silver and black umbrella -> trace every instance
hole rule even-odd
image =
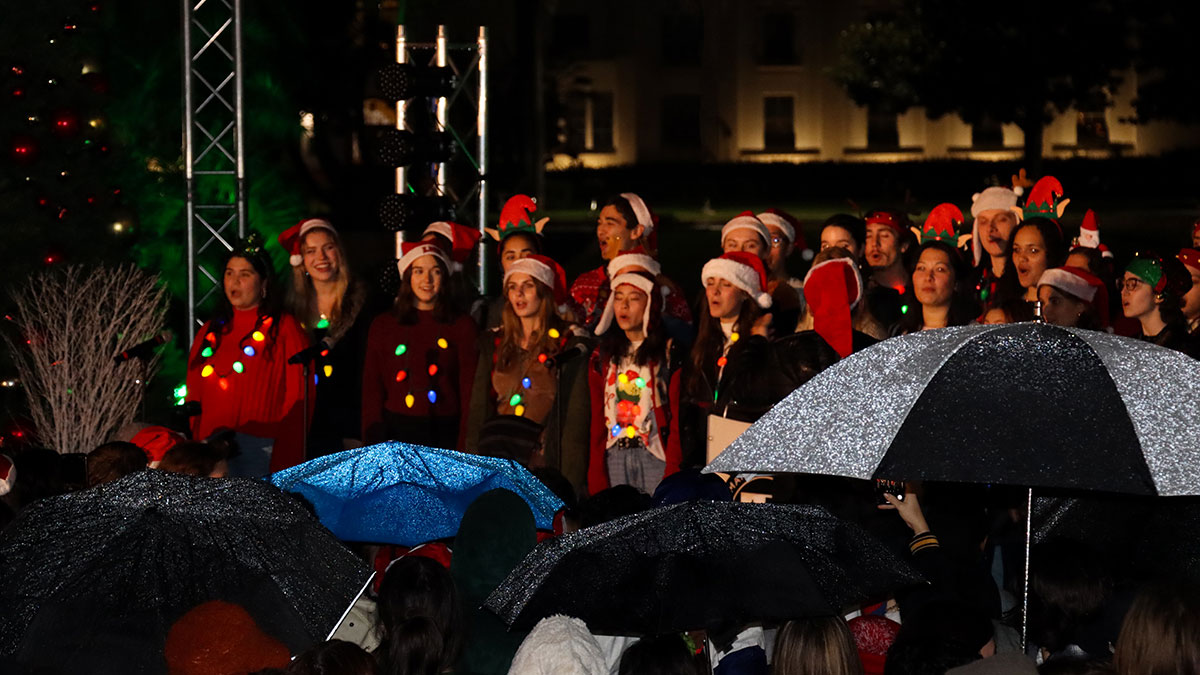
[[[1007,484],[1029,487],[1056,487],[1152,495],[1200,494],[1200,361],[1141,341],[1039,323],[981,325],[926,331],[883,341],[836,364],[790,394],[733,442],[706,470],[726,472],[796,472],[854,477]]]
[[[325,639],[370,577],[370,570],[326,530],[299,501],[267,483],[248,479],[198,478],[149,469],[93,489],[43,500],[28,507],[0,535],[0,672],[7,664],[41,672],[96,672],[155,673],[167,671],[162,648],[170,626],[189,610],[213,599],[242,605],[265,632],[297,652]]]
[[[857,525],[840,520],[820,507],[726,502],[690,502],[652,509],[541,542],[488,598],[485,605],[514,629],[528,629],[548,615],[563,614],[583,619],[594,633],[645,635],[812,616],[840,615],[845,608],[924,581],[915,570]]]
[[[1033,487],[1053,487],[1148,495],[1200,495],[1200,360],[1140,341],[1097,332],[1033,322],[1007,325],[980,325],[925,331],[887,340],[846,358],[795,390],[736,439],[705,471],[736,472],[795,472],[865,478],[1006,484],[1029,487],[1027,512],[1031,512]],[[1029,521],[1026,517],[1026,587],[1028,583]]]

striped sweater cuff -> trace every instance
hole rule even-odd
[[[913,554],[925,549],[936,548],[940,546],[937,537],[931,532],[925,531],[914,536],[910,543],[910,549]]]

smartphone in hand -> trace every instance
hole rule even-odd
[[[888,505],[889,503],[883,495],[890,494],[898,500],[903,501],[905,497],[906,487],[904,481],[899,481],[880,479],[875,479],[875,492],[878,505]]]

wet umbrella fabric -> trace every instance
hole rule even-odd
[[[926,331],[883,341],[834,365],[792,393],[748,429],[705,469],[709,471],[797,472],[858,477],[1011,484],[1032,487],[1058,487],[1140,494],[1181,495],[1200,490],[1200,361],[1141,341],[1085,330],[1063,328],[1041,323],[960,327]]]
[[[320,457],[269,476],[271,482],[285,491],[298,493],[312,503],[321,522],[342,540],[392,544],[410,546],[455,535],[467,507],[482,494],[498,487],[514,492],[528,503],[539,529],[552,529],[555,514],[564,504],[522,465],[510,460],[395,442],[389,442]]]
[[[540,543],[487,599],[486,605],[514,629],[529,629],[547,615],[562,614],[583,619],[593,632],[613,634],[654,634],[702,628],[715,628],[754,621],[840,614],[844,608],[883,595],[895,588],[923,582],[922,576],[857,525],[839,520],[820,507],[722,502],[689,502],[640,512]]]
[[[297,500],[259,480],[198,478],[149,469],[93,489],[39,501],[27,508],[0,535],[0,666],[39,667],[51,672],[165,673],[162,647],[170,626],[189,609],[209,600],[224,600],[244,606],[263,630],[296,653],[325,638],[369,578],[370,570],[320,525]]]

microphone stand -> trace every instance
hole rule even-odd
[[[309,431],[308,426],[309,421],[308,400],[308,377],[310,376],[308,360],[301,362],[303,384],[302,389],[302,456],[305,462],[310,458],[308,454],[308,435]]]

